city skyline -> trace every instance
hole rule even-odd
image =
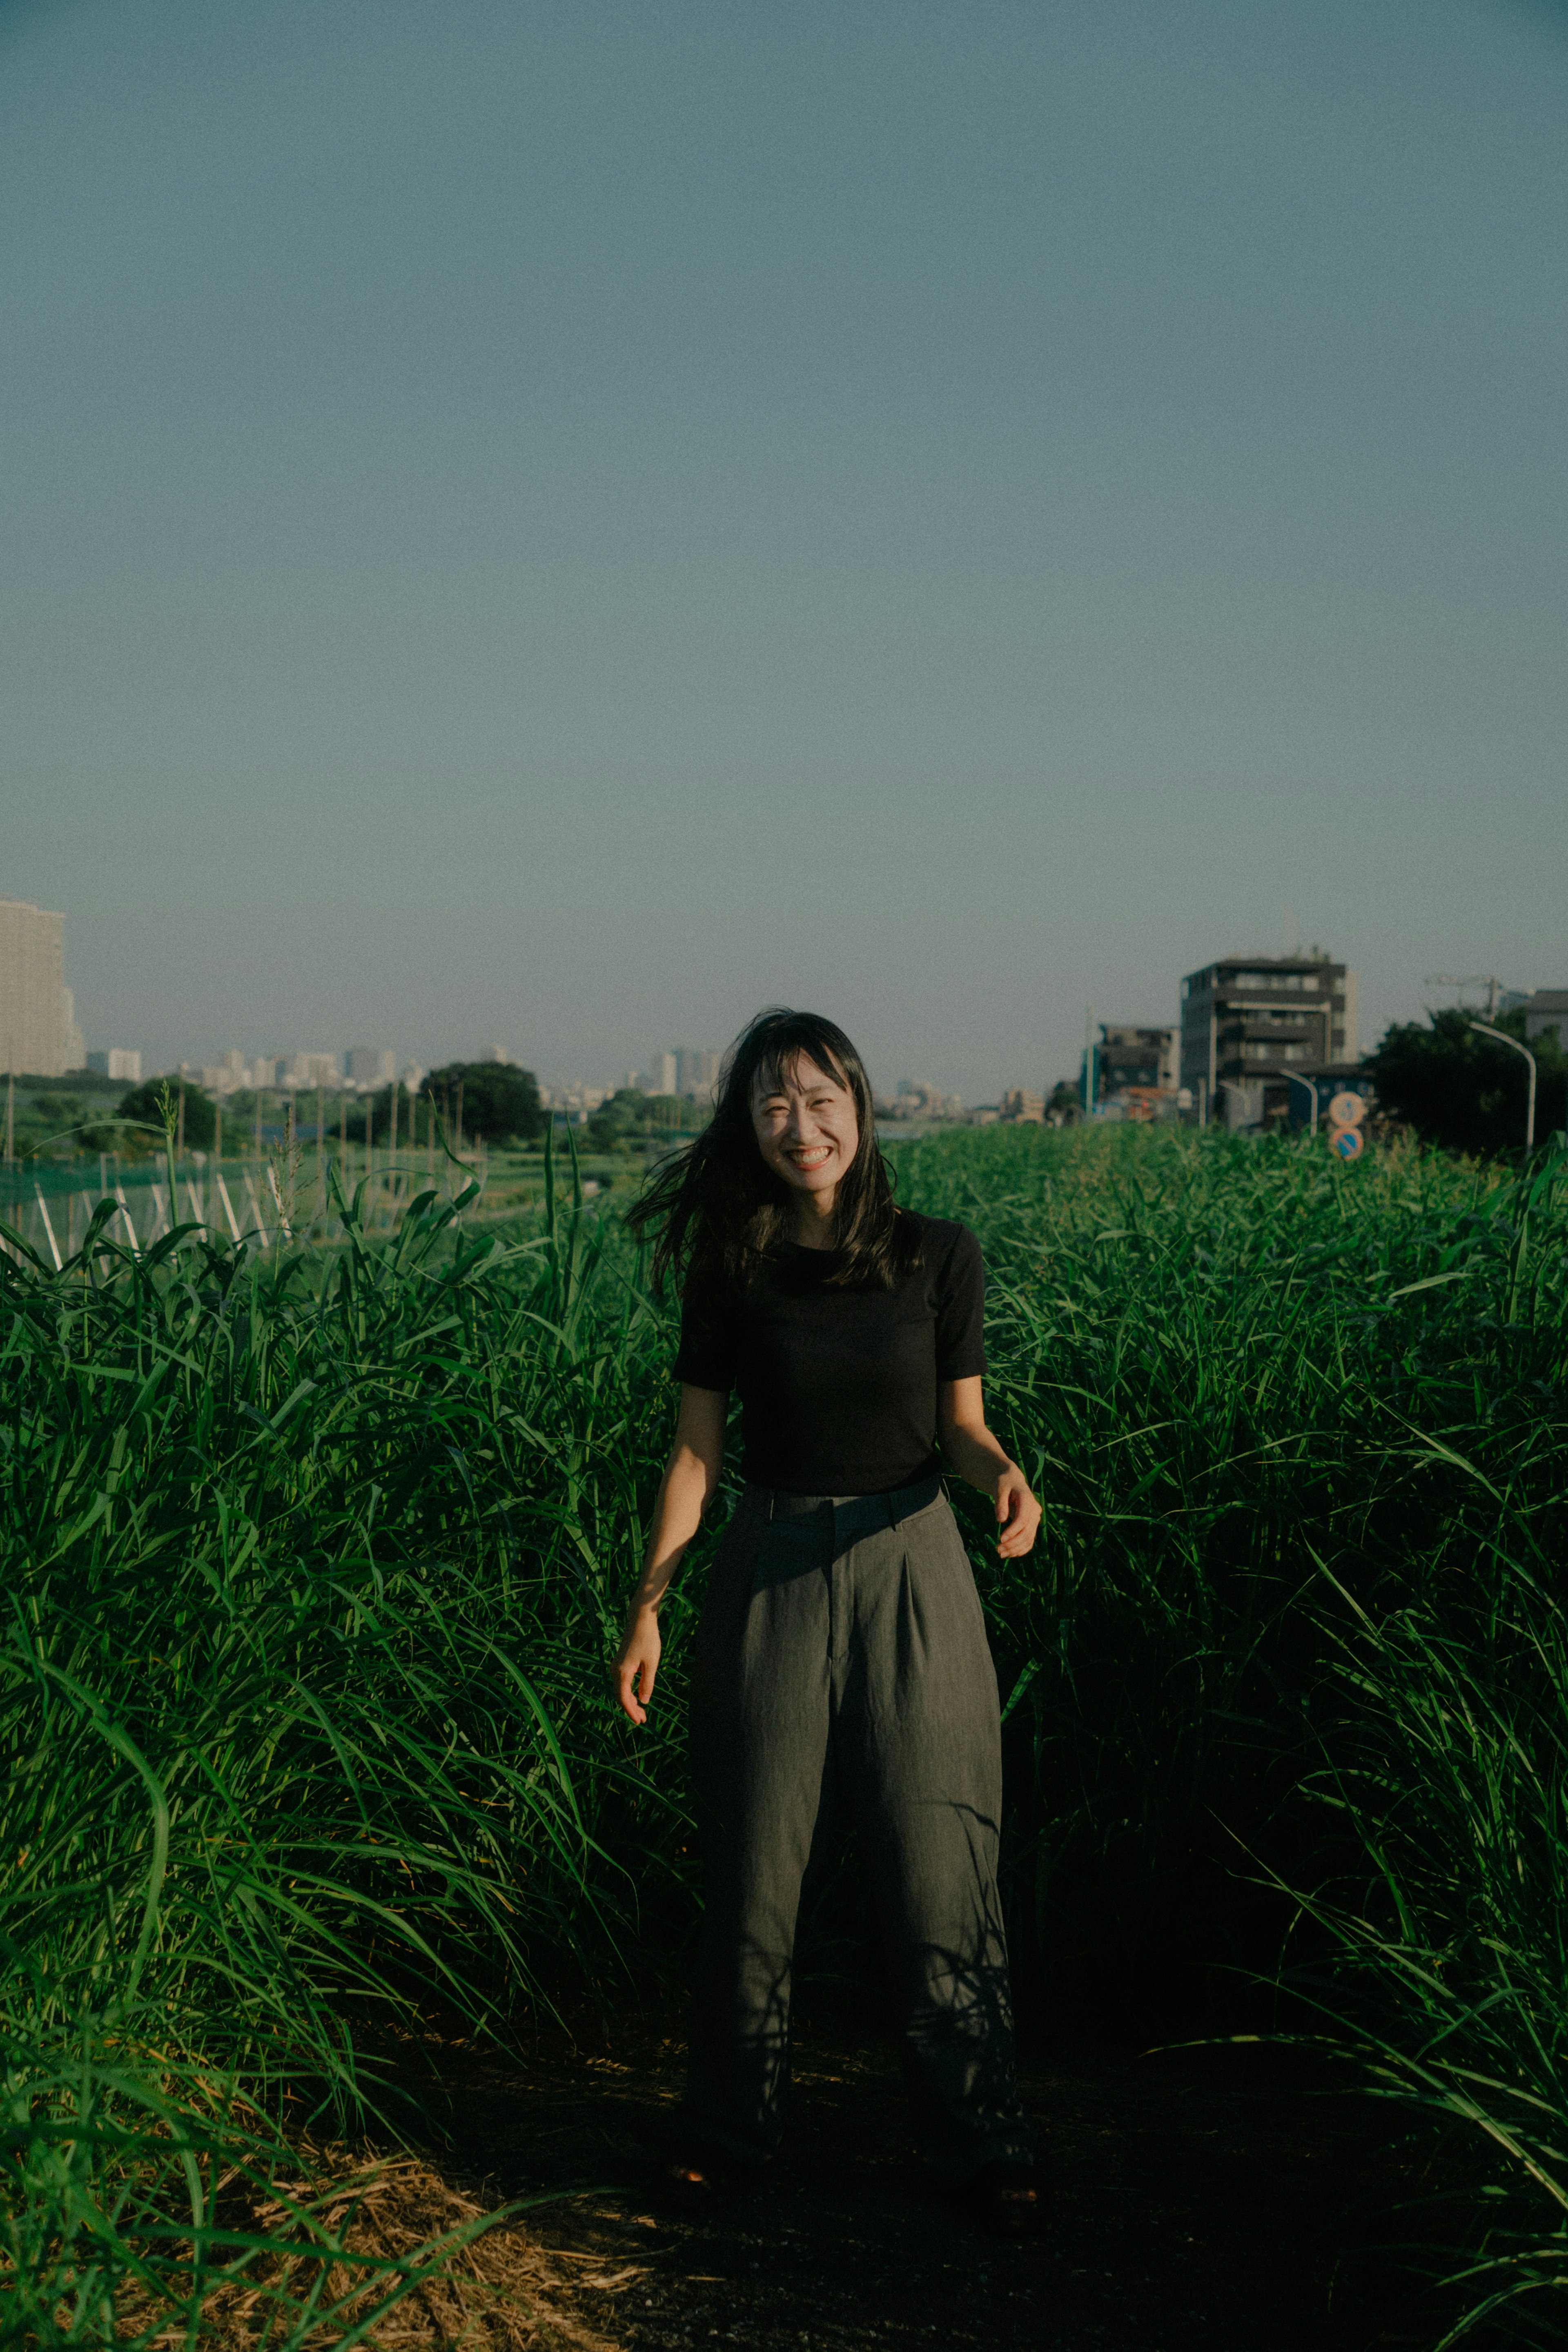
[[[472,1052],[443,1052],[429,1061],[403,1061],[395,1047],[358,1044],[346,1047],[267,1048],[258,1055],[230,1045],[210,1061],[165,1062],[122,1041],[88,1048],[64,975],[64,914],[0,897],[0,1065],[27,1076],[64,1076],[76,1068],[138,1083],[143,1075],[177,1074],[217,1097],[236,1091],[374,1091],[396,1080],[415,1093],[431,1067],[459,1060],[517,1063],[532,1070],[545,1100],[591,1111],[622,1087],[700,1099],[718,1082],[724,1049],[687,1046],[655,1048],[643,1069],[626,1068],[612,1077],[549,1068],[525,1049],[492,1039]],[[1095,1017],[1086,1006],[1085,1024],[1106,1037],[1180,1036],[1195,1016],[1187,999],[1195,984],[1208,985],[1215,970],[1249,963],[1296,965],[1296,975],[1278,982],[1285,990],[1322,986],[1324,1001],[1322,1045],[1329,1060],[1355,1062],[1376,1040],[1359,1034],[1359,975],[1316,946],[1280,955],[1270,950],[1232,951],[1179,980],[1176,1022],[1148,1024]],[[903,1077],[895,1085],[878,1073],[872,1080],[880,1101],[919,1091],[956,1108],[994,1103],[1017,1091],[1019,1077],[1046,1088],[1073,1081],[1070,1071],[1025,1070],[1021,1055],[1013,1055],[1003,1083],[988,1097]],[[1218,1077],[1210,1021],[1206,1045],[1191,1040],[1182,1048],[1182,1082],[1191,1095],[1201,1063],[1206,1102],[1214,1098]],[[1472,983],[1515,1003],[1556,1004],[1563,992],[1520,990],[1495,975]],[[1243,1055],[1267,1061],[1270,1029],[1293,1015],[1265,1008],[1259,1034]],[[29,1070],[10,1044],[16,1036],[57,1044],[39,1066]],[[1273,1058],[1307,1063],[1317,1032],[1295,1037]],[[1425,983],[1444,994],[1462,990],[1465,982],[1448,978]],[[1235,987],[1245,998],[1249,974],[1238,968]],[[1331,981],[1334,1008],[1331,1030],[1325,1013]]]

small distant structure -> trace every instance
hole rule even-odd
[[[277,1090],[296,1094],[313,1089],[337,1089],[341,1083],[339,1058],[335,1054],[316,1052],[263,1055],[250,1061],[238,1049],[231,1048],[214,1065],[198,1066],[182,1061],[178,1074],[187,1084],[197,1085],[217,1100],[245,1089],[263,1092]]]
[[[393,1049],[360,1046],[350,1047],[346,1058],[348,1081],[356,1088],[372,1090],[393,1084],[396,1076],[396,1057]]]
[[[302,1052],[287,1055],[279,1084],[290,1090],[335,1087],[341,1082],[339,1057],[333,1053]]]
[[[998,1108],[998,1119],[1003,1123],[1044,1123],[1046,1113],[1046,1101],[1043,1093],[1023,1088],[1014,1088],[1003,1092]]]
[[[696,1104],[711,1103],[716,1097],[723,1058],[717,1050],[689,1047],[655,1051],[644,1071],[628,1074],[627,1086],[650,1097],[683,1097]]]
[[[1144,1122],[1173,1116],[1178,1104],[1178,1033],[1174,1026],[1102,1023],[1095,1055],[1093,1103],[1100,1115]]]
[[[904,1078],[900,1080],[896,1093],[892,1098],[878,1097],[875,1108],[882,1116],[898,1119],[930,1121],[956,1120],[965,1117],[965,1108],[961,1097],[946,1093],[928,1082]]]
[[[1568,1052],[1568,990],[1537,990],[1523,999],[1526,1041],[1531,1042],[1544,1036],[1554,1036],[1561,1046]]]
[[[538,1089],[540,1108],[560,1113],[568,1124],[581,1125],[609,1099],[614,1089],[575,1080],[558,1084],[540,1084]],[[632,1084],[642,1090],[640,1080],[634,1078]]]
[[[134,1086],[141,1084],[142,1076],[142,1056],[140,1049],[109,1048],[87,1052],[83,1066],[91,1074]]]

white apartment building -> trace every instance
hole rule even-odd
[[[63,914],[43,910],[29,902],[0,898],[0,1066],[6,1073],[57,1076],[81,1066],[82,1039],[74,1019],[74,1005],[63,980]]]
[[[133,1086],[140,1085],[142,1076],[142,1057],[140,1049],[112,1048],[88,1052],[82,1066],[91,1073]]]

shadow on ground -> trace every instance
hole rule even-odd
[[[1383,2352],[1433,2344],[1443,2317],[1385,2244],[1405,2232],[1397,2209],[1423,2194],[1422,2157],[1386,2139],[1390,2110],[1333,2092],[1289,2053],[1255,2048],[1185,2051],[1140,2057],[1086,2047],[1043,2057],[1026,2075],[1054,2185],[1051,2221],[1038,2242],[995,2243],[925,2188],[912,2160],[908,2120],[894,2058],[850,2036],[814,2036],[800,2049],[788,2148],[763,2189],[697,2219],[660,2207],[648,2152],[680,2094],[681,2045],[644,2033],[597,2051],[543,2037],[513,2061],[450,2045],[443,2054],[450,2175],[491,2201],[580,2182],[587,2192],[528,2215],[528,2231],[554,2271],[556,2306],[626,2352],[726,2344],[749,2347],[1025,2347],[1097,2352]]]

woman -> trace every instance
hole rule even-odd
[[[894,1208],[862,1063],[842,1030],[818,1016],[777,1010],[758,1016],[730,1051],[711,1125],[631,1213],[634,1229],[656,1234],[655,1279],[685,1267],[678,1423],[616,1667],[618,1699],[633,1724],[644,1723],[661,1654],[657,1608],[720,1480],[729,1392],[741,1396],[745,1492],[716,1558],[696,1636],[691,1700],[691,1756],[708,1888],[677,2186],[701,2195],[719,2175],[765,2164],[779,2145],[788,2079],[790,1970],[800,1886],[813,1843],[841,1804],[859,1822],[888,1950],[925,2160],[1003,2230],[1033,2226],[1033,2129],[1019,2103],[997,1857],[1001,1776],[998,1692],[972,1572],[939,1476],[943,1463],[994,1497],[1003,1558],[1030,1550],[1041,1516],[1021,1472],[986,1426],[982,1399],[983,1266],[977,1240],[963,1226]]]

